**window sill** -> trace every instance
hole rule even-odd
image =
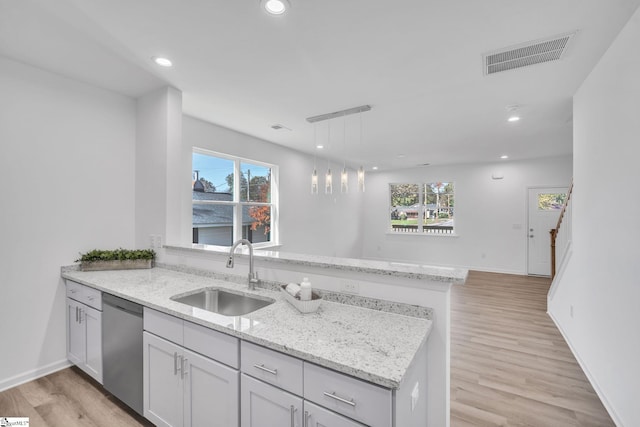
[[[400,236],[412,236],[435,237],[454,237],[456,238],[461,236],[455,233],[429,233],[407,232],[396,232],[387,230],[385,234],[387,235]]]

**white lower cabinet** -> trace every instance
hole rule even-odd
[[[90,306],[76,300],[68,296],[66,300],[67,313],[66,317],[67,335],[67,359],[100,383],[102,383],[102,312]],[[78,288],[82,285],[74,284],[74,289],[79,296]],[[100,298],[99,291],[97,298]]]
[[[243,374],[241,376],[241,427],[302,427],[302,419],[303,399],[290,393]]]
[[[303,427],[363,427],[364,425],[356,422],[305,400],[304,402]]]
[[[144,416],[158,426],[229,427],[238,425],[238,417],[239,375],[237,371],[145,331],[143,336],[144,350]]]

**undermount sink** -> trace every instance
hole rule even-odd
[[[198,308],[228,316],[238,316],[250,313],[273,303],[276,300],[232,292],[216,288],[206,288],[187,295],[177,296],[171,297],[171,300]]]

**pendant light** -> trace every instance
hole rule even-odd
[[[360,165],[360,166],[357,173],[357,181],[358,191],[364,192],[365,190],[365,171],[363,165]],[[363,135],[362,112],[359,113],[360,123],[360,144],[362,148]]]
[[[318,194],[318,176],[317,172],[316,163],[317,156],[314,151],[314,166],[311,178],[311,194],[316,195]],[[317,127],[314,123],[314,146],[317,146]],[[316,149],[318,148],[313,148]]]
[[[340,179],[340,188],[342,193],[348,193],[348,171],[346,167],[346,116],[353,114],[360,113],[360,142],[362,145],[363,137],[363,132],[362,113],[372,110],[370,105],[362,105],[360,106],[306,118],[306,121],[314,124],[319,121],[327,121],[328,126],[327,137],[327,144],[325,148],[329,149],[330,137],[330,123],[332,119],[343,116],[343,139],[344,161]],[[327,170],[325,176],[325,194],[332,194],[333,190],[330,158],[327,156]],[[365,192],[365,173],[364,166],[360,165],[357,171],[357,185],[358,191]],[[316,159],[314,156],[314,170],[312,174],[311,187],[312,194],[317,194],[318,190],[318,176],[316,166]],[[314,130],[314,141],[316,137],[315,128]],[[320,146],[316,145],[316,149]]]
[[[343,169],[341,175],[341,193],[348,193],[348,173],[346,167],[346,116],[343,116],[343,142],[344,158]]]
[[[332,184],[332,175],[330,165],[331,167],[329,158],[328,161],[327,159],[328,165],[327,170],[325,178],[325,194],[332,194],[333,189]],[[328,125],[328,130],[327,134],[328,136],[327,147],[329,147],[330,143],[330,121],[327,121]]]

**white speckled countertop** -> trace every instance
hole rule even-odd
[[[63,277],[178,317],[302,359],[392,389],[397,388],[420,346],[427,340],[432,326],[431,320],[406,316],[327,301],[323,301],[317,313],[303,315],[287,302],[279,292],[258,288],[254,291],[248,291],[247,286],[223,280],[161,268],[146,270],[122,270],[87,272],[63,269]],[[274,299],[273,304],[243,316],[226,316],[172,301],[170,297],[206,287],[217,287]]]

